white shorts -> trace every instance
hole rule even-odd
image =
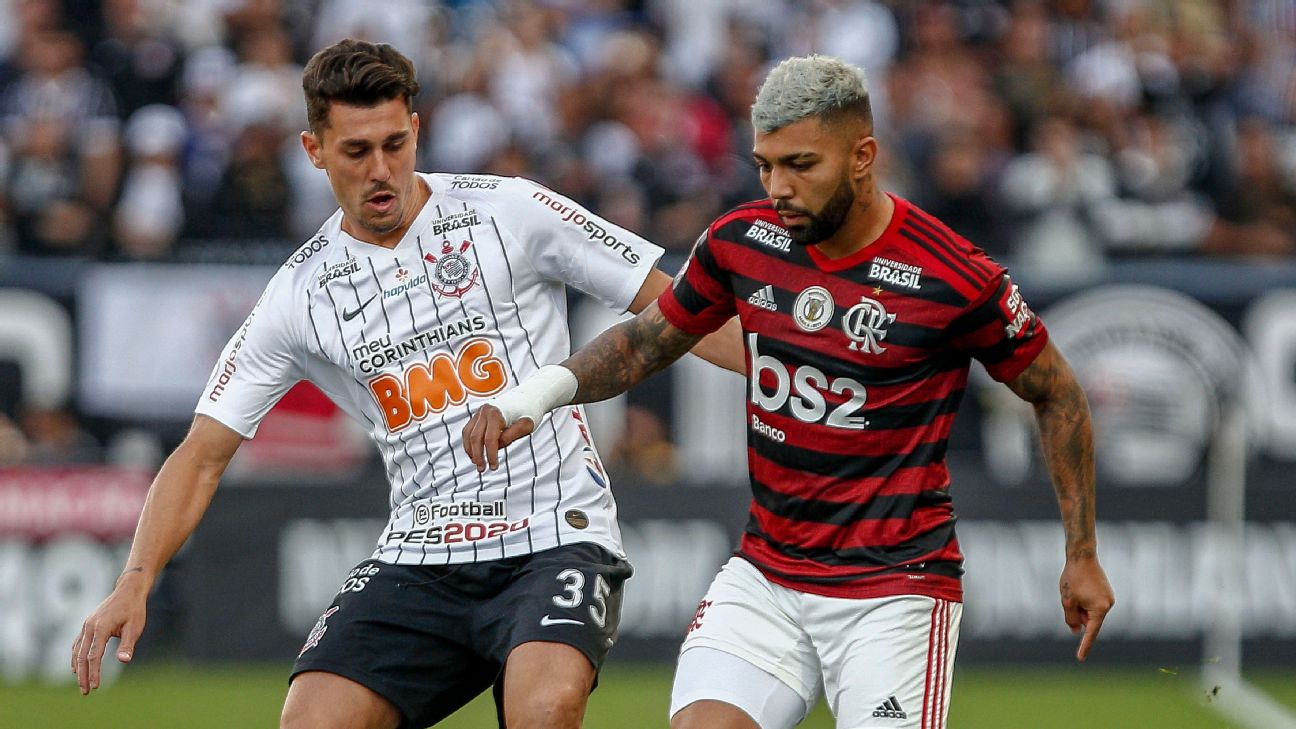
[[[747,561],[735,556],[722,568],[703,599],[683,643],[671,701],[671,716],[697,700],[715,700],[735,705],[757,721],[761,729],[788,729],[800,721],[815,703],[821,686],[840,729],[879,727],[887,729],[945,729],[950,683],[962,609],[961,603],[916,595],[864,599],[824,597],[775,585]],[[713,671],[713,653],[698,648],[713,649],[733,656],[780,681],[803,699],[799,717],[794,710],[770,716],[768,690],[757,681],[739,680],[733,671]]]

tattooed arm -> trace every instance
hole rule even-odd
[[[1114,600],[1111,588],[1097,558],[1095,529],[1094,462],[1092,428],[1088,406],[1083,392],[1065,360],[1050,342],[1030,366],[1007,384],[1011,390],[1034,407],[1044,455],[1059,505],[1066,538],[1066,562],[1059,585],[1066,622],[1074,632],[1085,629],[1076,658],[1084,661]]]
[[[578,385],[573,404],[595,402],[619,395],[674,362],[690,350],[703,337],[686,333],[669,324],[654,301],[638,315],[607,330],[575,353],[561,364],[575,374]]]
[[[677,360],[701,340],[703,336],[687,334],[667,321],[654,301],[635,317],[605,331],[558,366],[545,367],[510,391],[492,400],[477,411],[463,430],[464,449],[480,471],[498,468],[498,450],[531,432],[540,418],[555,407],[604,400],[622,393]]]

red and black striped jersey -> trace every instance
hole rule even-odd
[[[945,456],[949,433],[975,357],[1000,382],[1016,377],[1044,348],[1048,334],[1002,266],[936,219],[894,195],[895,215],[879,239],[844,259],[829,259],[812,247],[794,245],[768,200],[741,206],[717,219],[699,240],[687,264],[658,302],[665,317],[677,328],[697,334],[713,331],[737,313],[747,349],[749,470],[754,497],[739,552],[775,582],[811,593],[849,598],[917,594],[961,601],[962,556],[956,539]]]

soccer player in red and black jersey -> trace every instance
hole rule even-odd
[[[770,72],[753,105],[754,158],[769,199],[737,207],[711,224],[672,287],[634,319],[610,329],[560,365],[549,366],[478,412],[465,430],[465,444],[479,468],[496,465],[497,449],[526,434],[553,406],[613,397],[672,362],[736,313],[741,320],[747,352],[749,469],[754,498],[739,550],[717,577],[698,609],[682,648],[670,709],[674,729],[783,729],[799,723],[823,689],[840,726],[943,728],[962,604],[962,564],[944,456],[948,437],[973,358],[1035,409],[1043,448],[1060,507],[1067,545],[1060,589],[1065,622],[1082,636],[1076,657],[1084,661],[1115,598],[1096,554],[1091,421],[1085,398],[1069,367],[1003,267],[929,214],[879,187],[873,169],[878,152],[863,72],[836,59],[815,56],[787,60]]]

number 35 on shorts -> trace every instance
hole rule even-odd
[[[555,577],[561,586],[560,591],[552,596],[552,603],[559,608],[572,609],[580,607],[585,600],[584,589],[588,581],[584,572],[574,568],[561,570]],[[605,577],[601,574],[596,574],[589,600],[588,613],[592,621],[600,628],[605,627],[607,615],[606,600],[610,592],[610,587]]]

